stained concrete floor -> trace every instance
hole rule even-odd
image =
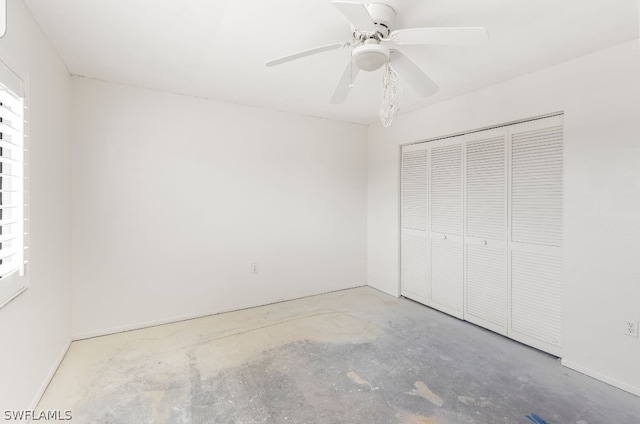
[[[71,410],[74,423],[126,424],[159,423],[293,423],[468,424],[529,423],[525,416],[534,412],[551,424],[640,424],[640,398],[562,367],[555,358],[405,299],[397,299],[368,288],[359,288],[183,322],[74,342],[40,403],[38,410]]]

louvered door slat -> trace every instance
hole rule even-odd
[[[477,140],[467,142],[466,151],[466,236],[503,240],[506,228],[505,221],[506,215],[505,204],[505,136],[500,136],[489,139]]]
[[[443,240],[431,239],[431,259],[430,263],[431,273],[430,283],[431,281],[430,305],[437,309],[455,316],[462,318],[463,314],[463,266],[462,243],[450,240]]]
[[[426,147],[415,146],[410,148],[404,148],[402,154],[402,188],[401,217],[402,221],[401,248],[401,294],[409,298],[424,303],[428,303],[428,234],[427,230],[428,226],[428,152]]]
[[[463,185],[462,138],[457,138],[435,143],[431,149],[430,172],[430,284],[430,306],[463,319],[463,297],[464,293],[462,232],[463,228]]]
[[[466,285],[466,298],[465,319],[504,334],[507,328],[507,302],[508,298],[507,285],[507,269],[506,256],[504,247],[494,248],[486,246],[468,244],[466,248],[466,270],[467,274]]]
[[[511,241],[516,242],[561,247],[562,240],[562,129],[559,125],[555,127],[545,128],[513,133],[511,137],[511,173],[512,177],[511,188],[512,203],[511,220]]]
[[[511,196],[510,215],[511,221],[510,242],[510,337],[551,353],[561,355],[562,340],[562,258],[561,254],[563,221],[563,136],[561,118],[557,117],[515,126],[511,132]]]
[[[513,251],[511,262],[511,301],[512,305],[511,320],[511,329],[523,336],[534,338],[542,342],[561,347],[562,319],[562,278],[562,261],[560,257],[534,253]]]
[[[434,147],[431,152],[431,231],[451,235],[462,235],[462,147],[459,143],[445,146]]]
[[[424,303],[428,303],[429,296],[428,275],[428,239],[426,235],[410,234],[406,232],[402,234],[401,253],[401,287],[402,295],[417,301]]]
[[[467,139],[466,147],[465,186],[466,191],[465,214],[465,265],[466,269],[465,290],[465,319],[502,334],[507,334],[508,300],[506,241],[506,130],[500,129],[470,135]]]
[[[427,150],[404,151],[402,157],[402,227],[410,229],[427,230],[427,192],[428,188],[427,160]]]

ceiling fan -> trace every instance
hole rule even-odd
[[[400,75],[419,95],[426,97],[435,94],[439,88],[419,67],[394,46],[413,45],[479,45],[488,41],[488,33],[484,27],[441,27],[402,29],[393,30],[396,13],[392,7],[383,3],[374,3],[366,4],[350,1],[332,1],[331,3],[351,22],[353,36],[351,41],[331,44],[303,51],[269,61],[265,65],[269,67],[323,52],[345,48],[352,48],[350,62],[345,70],[331,99],[331,103],[337,104],[345,101],[359,71],[374,71],[391,62]]]

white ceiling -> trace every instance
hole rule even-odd
[[[270,68],[264,66],[265,61],[312,47],[350,40],[350,24],[327,0],[23,0],[60,54],[72,74],[143,87],[213,99],[358,123],[377,122],[381,90],[381,70],[370,73],[361,72],[346,102],[341,105],[330,105],[329,99],[349,59],[349,49],[327,52]],[[408,87],[404,88],[403,113],[623,42],[638,38],[638,0],[387,0],[398,14],[394,29],[428,26],[485,26],[490,34],[490,44],[480,47],[408,46],[401,49],[441,87],[439,93],[429,98],[421,98]]]

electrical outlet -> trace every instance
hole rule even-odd
[[[251,266],[251,273],[253,274],[257,274],[258,272],[258,264],[256,263],[252,263]]]
[[[623,331],[625,335],[638,338],[638,321],[634,320],[627,320],[629,321],[625,321]]]

